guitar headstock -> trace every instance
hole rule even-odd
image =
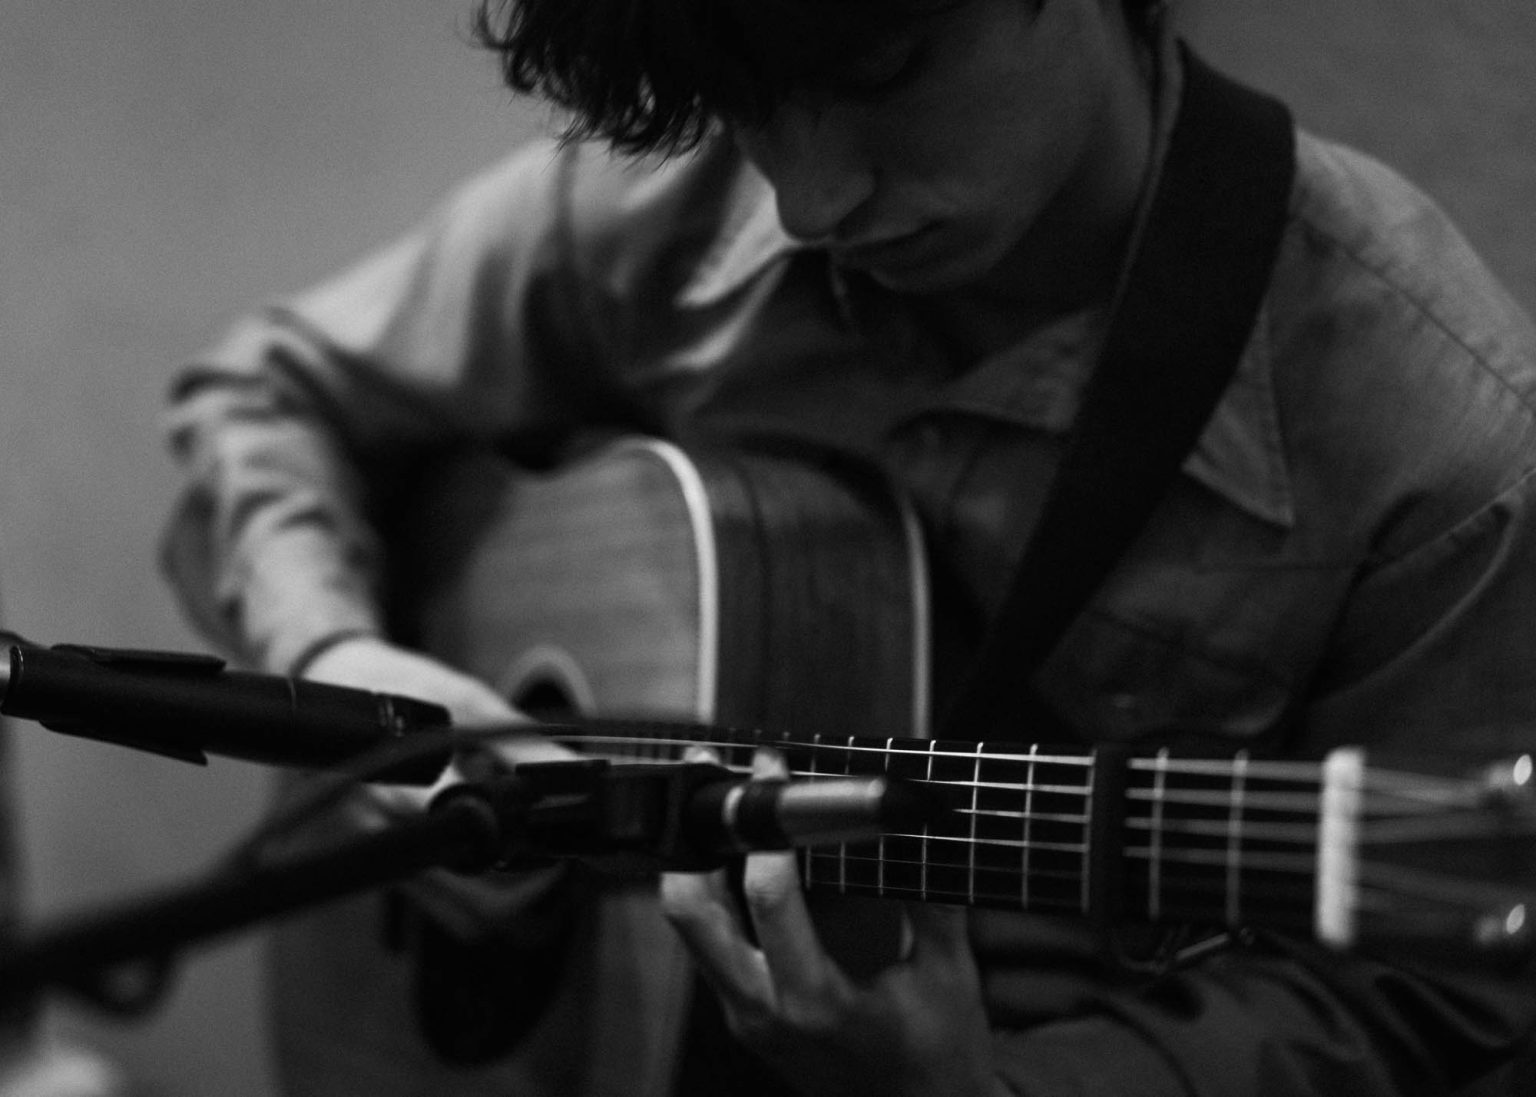
[[[1529,958],[1536,949],[1536,757],[1522,753],[1456,772],[1434,775],[1418,764],[1410,770],[1370,766],[1359,773],[1352,894],[1355,940],[1363,946],[1411,950],[1414,954],[1488,958],[1502,964]]]

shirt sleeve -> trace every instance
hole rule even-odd
[[[380,630],[381,551],[370,514],[406,471],[433,447],[553,431],[568,413],[570,358],[581,355],[580,297],[564,283],[561,270],[563,161],[547,144],[537,142],[459,190],[418,228],[328,282],[250,315],[179,374],[173,385],[168,438],[187,481],[162,544],[162,564],[194,623],[223,647],[269,670],[285,673],[328,636]]]

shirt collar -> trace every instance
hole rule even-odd
[[[1269,338],[1269,313],[1267,305],[1262,308],[1249,342],[1232,380],[1183,466],[1184,472],[1255,517],[1288,529],[1295,521],[1294,501],[1274,387],[1273,360]]]

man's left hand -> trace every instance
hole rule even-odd
[[[910,948],[902,960],[867,980],[855,981],[825,951],[813,926],[792,853],[760,853],[747,856],[743,884],[745,911],[731,894],[723,873],[663,875],[661,904],[715,991],[734,1035],[791,1083],[808,1095],[909,1097],[994,1097],[1007,1092],[991,1070],[990,1036],[962,908],[908,903]],[[760,751],[754,762],[755,778],[787,776],[782,759],[771,751]],[[758,943],[753,944],[745,929],[749,918]]]

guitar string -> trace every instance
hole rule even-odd
[[[1244,796],[1244,812],[1290,813],[1314,819],[1320,806],[1317,792],[1249,791]],[[926,779],[921,783],[964,790],[980,789],[1009,792],[1054,794],[1087,798],[1088,786],[1033,782],[977,781],[966,779]],[[1151,790],[1136,788],[1127,790],[1126,799],[1175,807],[1229,808],[1232,799],[1230,791],[1166,789],[1159,798]],[[1393,820],[1407,812],[1420,813],[1429,810],[1415,803],[1402,808],[1393,799],[1375,797],[1366,789],[1362,805],[1362,820],[1372,838],[1379,833],[1382,840],[1393,840],[1375,819]],[[978,814],[997,818],[1086,824],[1087,815],[1061,812],[1025,812],[999,808],[974,809],[962,807],[954,809],[961,814]],[[1165,830],[1200,829],[1202,820],[1164,819]],[[791,770],[790,777],[824,780],[841,777],[812,770]],[[745,776],[751,772],[748,765],[722,767]],[[1224,820],[1204,822],[1225,832],[1230,825]],[[1130,817],[1128,821],[1145,827],[1151,818]],[[1423,835],[1405,829],[1400,841]],[[1169,774],[1178,775],[1170,766]]]
[[[972,889],[969,884],[949,887],[940,886],[923,889],[915,885],[887,880],[886,891],[887,896],[907,896],[932,901],[952,901],[959,904],[1001,907],[1018,910],[1081,911],[1076,878],[1057,882],[1072,885],[1057,896],[1043,896],[1031,907],[1021,907],[1016,889],[994,890],[983,887]],[[1311,910],[1310,898],[1298,896],[1296,889],[1257,888],[1253,897],[1257,902],[1278,909],[1291,902],[1297,915]],[[1194,893],[1197,889],[1183,888],[1163,898],[1170,912],[1192,909],[1206,916],[1212,908],[1225,906]],[[828,879],[812,877],[809,882],[812,889],[829,887],[846,892],[873,893],[874,886],[853,881],[844,883]],[[1213,887],[1205,890],[1221,897],[1225,894],[1220,888]],[[1190,906],[1189,899],[1195,899],[1194,907]],[[1127,912],[1134,914],[1134,906]]]
[[[1498,906],[1529,900],[1531,890],[1517,885],[1473,881],[1426,871],[1366,862],[1360,866],[1358,889],[1370,892],[1377,910],[1387,898],[1410,899],[1420,905],[1428,898],[1443,907],[1462,908],[1481,913]],[[1131,846],[1122,852],[1129,864],[1156,862],[1165,869],[1196,868],[1213,870],[1181,877],[1174,872],[1160,891],[1160,901],[1166,905],[1184,897],[1207,895],[1227,898],[1232,892],[1229,878],[1214,871],[1230,869],[1229,859],[1219,850],[1163,852],[1158,856],[1148,847]],[[1250,900],[1297,901],[1298,893],[1294,886],[1272,882],[1274,877],[1315,878],[1315,861],[1308,853],[1261,855],[1243,858],[1244,888]],[[933,864],[931,860],[865,857],[845,846],[841,857],[845,887],[847,865],[856,869],[884,862],[885,867],[902,867],[926,871],[934,868],[965,872],[972,889],[979,873],[975,864]],[[1040,884],[1053,880],[1075,885],[1083,878],[1080,870],[1037,868],[1030,877]],[[1012,863],[980,866],[979,878],[1012,873]],[[1070,845],[1036,844],[1036,851],[1079,854],[1082,848]],[[977,892],[982,898],[1012,903],[1018,893],[1011,887],[1004,893]],[[1005,842],[984,841],[980,846],[1010,846]],[[826,854],[808,851],[812,863]],[[890,835],[894,837],[919,838],[915,835]],[[932,890],[925,886],[916,889],[925,893]]]
[[[1182,819],[1152,816],[1143,818],[1127,818],[1123,825],[1127,830],[1146,831],[1155,836],[1180,835],[1219,838],[1226,837],[1230,829],[1226,821],[1214,820]],[[1316,822],[1266,822],[1249,819],[1244,822],[1244,840],[1281,843],[1316,844],[1318,826]]]
[[[1458,881],[1455,888],[1438,879],[1394,879],[1390,877],[1361,879],[1356,885],[1354,905],[1362,913],[1403,915],[1419,922],[1452,915],[1502,915],[1510,906],[1529,901],[1529,895],[1519,889]],[[963,876],[963,883],[950,886],[935,885],[932,877],[915,886],[887,876],[878,884],[865,883],[842,872],[836,880],[818,875],[816,869],[832,855],[807,860],[806,882],[813,887],[836,886],[838,890],[914,896],[926,899],[948,898],[958,902],[1026,910],[1036,909],[1075,910],[1081,906],[1077,892],[1081,874],[1066,870],[1040,870],[1031,877],[1041,887],[1053,883],[1064,886],[1060,895],[1036,891],[1042,897],[1035,903],[1021,902],[1019,890],[1011,885],[995,889],[985,884],[1007,870],[991,868]],[[1229,885],[1221,875],[1207,873],[1176,880],[1160,894],[1161,905],[1169,912],[1192,909],[1207,914],[1231,895]],[[1311,895],[1282,880],[1248,877],[1243,888],[1250,907],[1310,909]],[[850,857],[847,862],[856,872],[867,866],[872,873],[877,864],[874,859]],[[920,869],[919,862],[893,861],[885,867]],[[963,866],[947,866],[958,872]]]
[[[705,736],[687,737],[661,733],[650,735],[589,734],[554,737],[571,745],[666,746],[680,749],[697,744],[745,749],[764,746],[796,751],[867,755],[880,758],[949,759],[971,766],[979,758],[986,763],[1040,764],[1091,768],[1093,755],[1018,753],[1011,751],[984,752],[988,744],[962,744],[953,749],[913,745],[912,750],[891,745],[890,740],[833,744],[751,736],[747,733],[720,732],[723,742]],[[1407,803],[1477,802],[1487,793],[1477,781],[1453,777],[1439,777],[1375,769],[1366,772],[1361,791],[1379,793],[1385,798],[1400,798]],[[1232,777],[1235,765],[1231,760],[1169,757],[1164,764],[1151,756],[1129,759],[1131,772],[1154,773],[1161,767],[1170,776]],[[1310,762],[1277,760],[1251,760],[1246,765],[1247,780],[1314,783],[1322,779],[1322,765]],[[1063,786],[1074,791],[1088,791],[1085,786]],[[938,743],[930,740],[907,740],[913,744]]]
[[[1445,878],[1429,871],[1403,866],[1380,864],[1369,864],[1361,867],[1360,882],[1377,887],[1390,887],[1393,891],[1418,897],[1463,897],[1468,901],[1478,901],[1494,896],[1522,891],[1517,885],[1458,877]]]
[[[1442,819],[1412,820],[1449,807],[1475,805],[1485,796],[1481,788],[1464,780],[1372,771],[1362,783],[1362,846],[1446,835]],[[812,753],[840,752],[847,771],[855,754],[890,760],[905,754],[921,757],[930,776],[935,759],[959,759],[976,768],[977,780],[933,780],[929,783],[970,789],[973,799],[981,788],[1087,797],[1089,787],[1037,781],[1011,782],[979,780],[981,765],[1011,762],[1026,764],[1033,773],[1037,764],[1089,768],[1093,756],[1043,755],[1032,745],[1029,754],[985,753],[985,745],[972,745],[963,753],[940,749],[925,741],[926,749],[900,750],[891,741],[864,746],[853,740],[840,744],[793,743],[784,740],[787,751],[810,749]],[[1161,815],[1169,807],[1230,808],[1233,793],[1223,790],[1167,790],[1167,776],[1232,777],[1232,764],[1222,759],[1174,759],[1160,758],[1130,759],[1131,772],[1152,772],[1164,795],[1138,788],[1128,790],[1129,800],[1150,801]],[[1309,852],[1296,854],[1244,852],[1242,868],[1248,872],[1315,874],[1315,824],[1256,824],[1250,819],[1245,827],[1248,839],[1274,845],[1296,844]],[[1221,883],[1197,882],[1199,887],[1229,895],[1233,853],[1141,847],[1126,850],[1126,858],[1159,866],[1227,868],[1229,877]],[[1011,842],[979,837],[936,836],[927,827],[917,838],[929,849],[934,842],[965,845],[971,888],[976,878],[975,853],[978,846],[1046,852],[1086,853],[1086,843]],[[1315,817],[1319,806],[1316,793],[1248,790],[1245,803],[1249,811],[1290,812]],[[1271,781],[1314,781],[1320,777],[1320,767],[1304,762],[1259,763],[1250,764],[1248,777]],[[977,817],[1087,826],[1086,816],[1059,813],[974,809],[970,813],[973,827]],[[1172,820],[1161,818],[1158,835],[1209,835],[1226,832],[1230,821]],[[587,736],[579,746],[602,740],[614,745],[682,748],[698,740],[663,736]],[[1444,896],[1456,881],[1431,874],[1414,882],[1387,873],[1371,879],[1400,883],[1405,893]],[[1462,820],[1456,832],[1470,836],[1507,835],[1510,826]],[[910,865],[926,873],[932,859],[910,862],[881,857],[872,861],[882,873],[885,866]],[[734,738],[723,745],[740,749],[760,744],[763,740]],[[1130,817],[1126,825],[1141,829],[1154,827],[1153,818]],[[850,857],[844,845],[838,859],[845,886]],[[1247,889],[1252,899],[1258,891],[1251,882]],[[1189,881],[1173,883],[1188,892]],[[813,769],[803,776],[822,777]],[[1437,833],[1426,834],[1426,824]]]
[[[1244,858],[1242,866],[1246,871],[1315,876],[1315,860],[1305,854],[1266,853]],[[1166,865],[1183,865],[1193,867],[1225,868],[1228,863],[1224,852],[1216,850],[1193,850],[1170,853],[1165,850],[1161,858]],[[992,849],[1017,850],[1023,848],[1022,843],[998,841],[971,841],[962,837],[945,840],[942,836],[930,836],[932,842],[947,842],[952,846],[963,844],[974,849]],[[1086,848],[1080,844],[1062,843],[1034,843],[1029,848],[1038,853],[1059,853],[1074,856],[1082,854]],[[954,863],[940,862],[933,867],[985,871],[1010,871],[1012,866],[980,864],[973,866],[967,861]],[[877,864],[882,858],[856,853],[859,843],[850,843],[840,847],[850,851],[845,855],[851,864]],[[1122,855],[1126,860],[1152,862],[1150,847],[1135,846],[1122,849]],[[882,859],[891,865],[918,867],[924,862],[915,859],[890,856]],[[1075,880],[1082,877],[1081,869],[1058,871]],[[891,834],[886,837],[919,839],[919,834]],[[1043,874],[1054,870],[1042,869]]]
[[[977,884],[999,875],[1012,878],[1013,864],[935,863],[931,858],[867,857],[856,853],[857,846],[844,846],[838,855],[807,850],[807,880],[822,887],[831,882],[816,875],[816,866],[836,856],[839,872],[838,885],[844,890],[870,890],[870,886],[849,880],[849,871],[909,868],[918,872],[923,882],[915,889],[883,876],[878,890],[932,897],[945,894],[953,899],[1025,910],[1039,908],[1076,909],[1076,898],[1046,898],[1033,907],[1013,885],[999,891]],[[1414,917],[1427,899],[1446,910],[1483,915],[1529,899],[1529,889],[1462,879],[1367,862],[1362,865],[1357,883],[1360,909],[1375,912],[1395,911]],[[1129,847],[1122,852],[1129,865],[1155,862],[1170,872],[1159,894],[1160,904],[1169,911],[1203,897],[1231,899],[1228,858],[1217,850],[1154,853],[1149,847]],[[1243,859],[1244,889],[1250,903],[1305,905],[1311,899],[1292,885],[1278,881],[1276,877],[1315,878],[1315,862],[1309,853],[1260,855]],[[1066,884],[1074,891],[1083,878],[1080,868],[1036,868],[1029,876],[1037,885]],[[963,888],[934,888],[927,874],[945,869],[963,874]],[[1079,855],[1082,847],[1072,844],[1035,844],[1036,851]],[[894,835],[890,838],[921,839],[931,844],[936,835]],[[975,845],[1010,847],[1011,843],[983,840]],[[1179,868],[1211,870],[1180,876]],[[951,842],[968,842],[963,836]]]

